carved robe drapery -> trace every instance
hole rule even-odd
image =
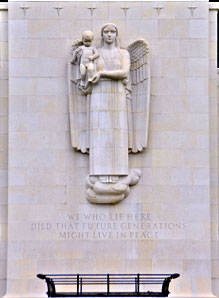
[[[90,175],[128,175],[128,118],[126,92],[126,84],[121,80],[104,79],[104,78],[92,86],[92,93],[90,97],[90,153]],[[104,70],[110,71],[123,69],[124,65],[130,65],[130,59],[128,51],[117,48],[111,50],[99,49],[100,57],[98,62]]]

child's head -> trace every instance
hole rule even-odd
[[[84,31],[82,35],[82,40],[84,45],[88,47],[92,44],[93,38],[94,37],[92,32],[90,31]]]

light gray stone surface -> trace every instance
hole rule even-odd
[[[2,14],[1,66],[0,133],[0,179],[1,217],[0,260],[1,264],[0,281],[1,296],[5,293],[6,261],[6,241],[7,245],[7,297],[45,297],[46,285],[36,278],[36,273],[133,273],[140,272],[149,273],[180,272],[181,278],[171,283],[172,296],[185,297],[207,297],[218,296],[218,195],[217,116],[216,32],[216,11],[210,10],[208,1],[193,1],[196,8],[192,15],[189,7],[191,2],[126,2],[130,8],[125,16],[122,2],[97,2],[92,16],[89,8],[91,2],[64,2],[59,4],[63,7],[58,16],[56,9],[57,2],[25,2],[29,7],[25,16],[21,7],[24,2],[9,2],[9,91],[7,85],[7,14]],[[130,156],[129,168],[141,168],[142,175],[138,184],[131,189],[128,199],[114,206],[91,205],[86,199],[85,179],[89,172],[89,161],[87,156],[73,150],[71,146],[67,86],[67,68],[68,54],[73,40],[80,37],[84,30],[89,29],[94,32],[96,45],[100,43],[100,29],[107,21],[117,24],[121,41],[121,48],[125,48],[137,38],[143,38],[149,42],[151,57],[151,103],[148,148],[142,153]],[[148,214],[146,230],[134,227],[132,223],[144,223],[144,220],[134,219],[137,214]],[[97,224],[115,222],[116,230],[99,228]],[[159,15],[154,7],[162,4]],[[8,191],[8,221],[6,207]],[[7,151],[10,155],[7,168]],[[7,132],[9,132],[9,142],[7,146]],[[6,122],[9,115],[9,128]],[[9,111],[7,109],[9,93]]]

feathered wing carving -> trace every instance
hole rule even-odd
[[[69,103],[70,123],[71,139],[72,147],[84,153],[88,152],[89,145],[88,128],[89,118],[88,120],[89,115],[88,111],[89,107],[89,101],[90,95],[85,95],[79,90],[77,85],[80,80],[79,65],[77,59],[73,64],[69,58],[68,67],[68,89]]]
[[[132,127],[128,128],[133,132],[129,132],[129,136],[132,136],[132,141],[130,147],[131,152],[137,152],[142,150],[147,147],[148,133],[149,114],[150,96],[150,67],[149,50],[147,42],[143,39],[139,39],[129,45],[127,49],[129,51],[131,63],[130,72],[131,91],[127,97],[130,101],[132,113]]]

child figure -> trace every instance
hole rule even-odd
[[[78,53],[80,56],[80,70],[81,80],[80,84],[82,87],[86,87],[86,78],[88,82],[91,82],[94,75],[94,65],[93,61],[99,57],[98,51],[97,50],[92,44],[94,36],[92,32],[90,31],[85,31],[82,35],[82,45],[78,46],[75,51],[74,49],[73,55],[72,62],[74,62]]]

